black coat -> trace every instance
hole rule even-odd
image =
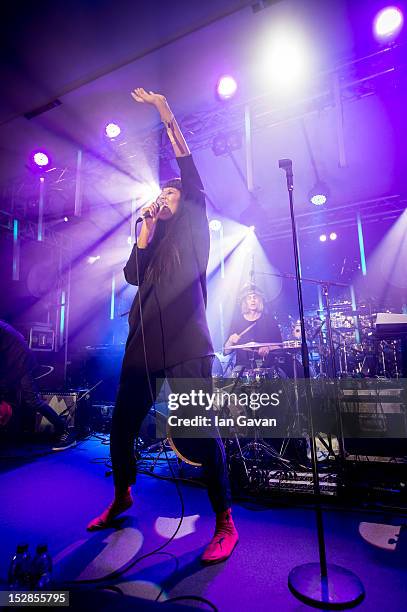
[[[158,240],[153,241],[143,250],[135,245],[123,273],[128,283],[140,286],[133,303],[129,315],[129,333],[123,362],[121,379],[124,380],[146,372],[140,317],[140,295],[148,371],[157,372],[185,361],[214,354],[206,317],[207,290],[206,285],[206,271],[209,255],[210,241],[205,199],[202,183],[191,156],[177,158],[181,174],[182,186],[181,202],[176,221],[176,240],[180,258],[180,265],[172,274],[154,283],[145,276]],[[165,227],[156,227],[156,233],[162,234]],[[137,275],[137,260],[138,260],[139,279]],[[159,220],[158,225],[168,223]]]

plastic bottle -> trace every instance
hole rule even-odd
[[[16,552],[12,558],[10,563],[8,577],[8,584],[11,590],[25,588],[29,586],[30,579],[31,557],[28,548],[28,544],[18,544],[16,550]]]
[[[36,554],[33,560],[31,568],[31,581],[32,589],[36,590],[47,589],[49,588],[52,581],[52,559],[48,552],[48,547],[44,543],[37,546]]]

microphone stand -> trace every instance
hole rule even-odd
[[[291,220],[297,294],[301,332],[301,343],[305,385],[306,404],[308,416],[314,493],[316,500],[315,508],[319,555],[319,562],[303,564],[295,567],[291,570],[288,579],[288,586],[293,595],[306,604],[327,610],[332,609],[343,609],[355,607],[363,600],[365,593],[363,585],[357,576],[345,568],[332,564],[327,564],[325,540],[322,511],[320,500],[320,488],[312,411],[311,395],[309,383],[310,377],[309,357],[306,339],[302,290],[302,283],[294,208],[292,159],[280,159],[279,168],[285,170],[286,176]]]

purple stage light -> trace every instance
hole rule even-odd
[[[117,124],[113,123],[108,123],[105,128],[105,133],[108,138],[113,139],[119,136],[121,132],[121,129]]]
[[[374,32],[377,39],[387,39],[395,37],[401,29],[403,24],[403,13],[396,7],[393,6],[382,9],[376,16],[374,22]]]
[[[335,232],[331,232],[329,236],[330,240],[333,241],[337,239],[337,234]]]
[[[325,242],[327,241],[327,237],[326,234],[321,234],[319,238],[319,239],[321,242]]]
[[[223,75],[219,80],[217,86],[217,93],[220,99],[226,100],[232,98],[235,94],[237,90],[237,82],[232,76],[228,75]]]
[[[45,152],[42,151],[38,151],[33,154],[32,158],[35,164],[39,167],[43,168],[48,165],[50,164],[50,160],[48,156]]]

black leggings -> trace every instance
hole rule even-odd
[[[204,357],[184,362],[160,372],[155,372],[150,375],[152,397],[147,377],[140,375],[128,380],[121,380],[112,419],[112,425],[110,441],[110,448],[115,486],[125,487],[135,483],[136,477],[136,465],[134,451],[134,442],[138,435],[143,421],[156,398],[157,392],[157,379],[172,378],[186,379],[187,378],[202,379],[207,385],[211,385],[211,369],[213,357]],[[229,508],[231,504],[231,494],[224,447],[220,437],[195,438],[193,442],[195,456],[199,456],[206,477],[208,488],[208,495],[213,509],[216,513],[221,512]]]

